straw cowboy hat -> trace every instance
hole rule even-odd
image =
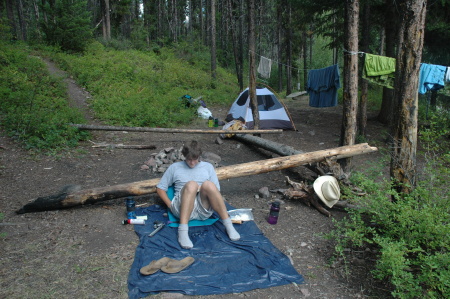
[[[322,202],[330,208],[337,202],[339,201],[340,195],[340,190],[338,182],[335,177],[327,175],[321,176],[315,180],[314,185],[313,183],[314,190],[318,196],[322,201]]]

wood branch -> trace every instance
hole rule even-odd
[[[141,181],[117,185],[81,190],[74,192],[67,191],[56,195],[38,198],[22,207],[17,213],[23,213],[68,208],[80,205],[89,204],[129,196],[135,196],[144,195],[156,192],[156,186],[160,178]],[[350,146],[346,146],[296,155],[275,158],[217,168],[216,171],[219,180],[259,174],[294,167],[308,163],[320,161],[328,157],[338,156],[343,157],[347,157],[369,153],[377,151],[377,147],[372,147],[365,143]]]
[[[71,126],[75,127],[81,130],[95,130],[118,131],[129,131],[144,132],[167,133],[185,133],[208,134],[217,134],[230,133],[230,130],[212,129],[187,129],[165,128],[136,127],[109,126],[94,125],[80,124],[71,124]],[[268,129],[264,130],[239,130],[239,134],[278,134],[284,131],[281,129]]]
[[[156,149],[156,146],[154,145],[133,145],[115,144],[97,143],[93,143],[95,144],[91,146],[94,148],[98,148],[105,147],[109,148],[128,149]]]
[[[242,135],[238,134],[233,137],[242,142],[249,144],[258,146],[262,148],[283,156],[287,156],[299,154],[305,153],[295,149],[289,146],[281,144],[268,140],[256,136],[248,135]],[[243,131],[239,131],[239,133],[241,132]]]

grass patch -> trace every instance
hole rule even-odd
[[[100,42],[94,42],[88,48],[84,55],[77,56],[60,53],[53,55],[59,65],[75,77],[78,83],[90,91],[93,96],[91,104],[96,116],[110,125],[161,127],[173,127],[188,124],[197,117],[195,109],[186,109],[178,99],[183,95],[188,94],[195,98],[201,96],[207,104],[231,104],[237,94],[238,89],[233,76],[219,67],[217,71],[217,79],[213,80],[210,75],[207,52],[195,52],[188,46],[180,45],[178,49],[162,48],[155,52],[132,50],[118,50],[104,47]]]
[[[66,95],[66,90],[61,81],[50,76],[44,62],[39,58],[31,55],[27,47],[16,44],[12,46],[0,42],[0,92],[2,100],[0,104],[0,124],[10,136],[19,141],[28,149],[47,150],[59,150],[74,146],[81,140],[86,138],[87,134],[69,126],[69,123],[83,122],[83,118],[80,112],[68,106]]]

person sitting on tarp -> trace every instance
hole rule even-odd
[[[206,220],[212,215],[214,211],[217,212],[225,227],[228,235],[232,241],[236,241],[240,239],[240,235],[235,229],[228,214],[224,201],[220,192],[219,180],[212,164],[199,160],[202,153],[200,146],[197,141],[193,141],[188,145],[184,145],[182,151],[186,161],[175,162],[166,170],[157,186],[157,193],[175,216],[181,220],[178,229],[178,241],[182,248],[189,249],[193,248],[193,244],[189,237],[188,232],[189,228],[188,224],[189,220]],[[174,184],[175,193],[174,198],[170,200],[167,193],[168,188]]]

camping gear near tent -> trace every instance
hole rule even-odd
[[[256,92],[257,98],[260,123],[259,129],[278,129],[295,130],[294,124],[290,118],[286,108],[268,88],[256,88]],[[235,119],[238,119],[244,122],[246,127],[250,129],[254,128],[254,123],[250,104],[249,89],[247,88],[240,94],[232,105],[226,117],[226,121],[229,122]]]

